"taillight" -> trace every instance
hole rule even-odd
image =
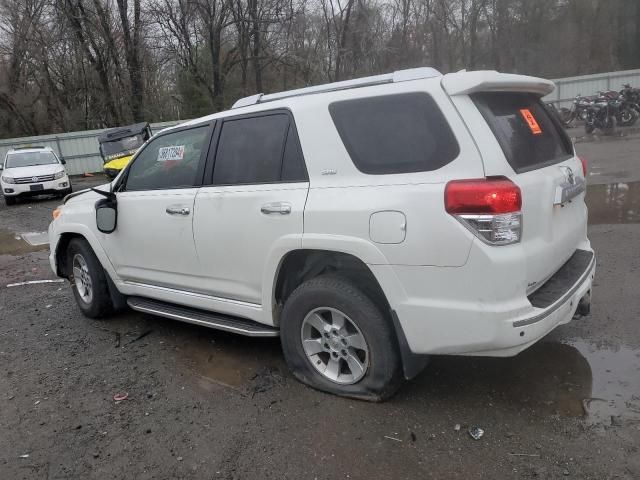
[[[445,188],[445,210],[456,218],[480,239],[492,245],[505,245],[520,242],[522,229],[522,218],[521,209],[522,201],[520,188],[507,178],[503,177],[488,177],[490,178],[450,181]]]
[[[580,160],[582,168],[583,175],[586,180],[587,174],[587,163],[585,159],[579,156],[578,157],[579,161]]]

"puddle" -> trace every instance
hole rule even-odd
[[[469,402],[469,408],[475,409],[489,398],[493,408],[506,411],[511,408],[525,409],[533,414],[584,418],[587,423],[609,425],[628,422],[640,422],[640,351],[624,347],[615,349],[600,347],[584,342],[565,343],[551,342],[540,342],[513,358],[435,357],[426,371],[414,380],[409,388],[418,396],[427,395],[449,404],[453,401],[463,406]]]
[[[200,338],[190,338],[185,341],[177,352],[179,360],[201,379],[200,385],[207,389],[208,383],[218,384],[237,389],[243,389],[257,378],[278,370],[282,371],[286,368],[282,355],[279,341],[272,339],[255,339],[212,331],[206,332]]]
[[[622,346],[615,349],[599,347],[585,342],[572,342],[572,346],[578,350],[588,361],[592,372],[592,387],[591,396],[583,402],[587,421],[591,423],[600,423],[617,425],[630,421],[640,423],[640,351]]]
[[[4,229],[0,229],[0,255],[18,255],[31,252],[44,250],[48,249],[48,244],[31,245],[25,241],[18,235]]]
[[[596,185],[589,185],[587,189],[586,200],[589,210],[589,225],[604,224],[640,223],[640,182],[630,182],[628,183],[619,183]]]
[[[48,245],[49,243],[48,232],[44,231],[45,232],[30,232],[21,234],[22,239],[31,245],[34,246]]]

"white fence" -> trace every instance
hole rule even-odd
[[[547,102],[553,102],[562,107],[569,107],[576,95],[590,96],[595,94],[599,91],[613,90],[620,91],[623,85],[628,83],[637,88],[640,88],[640,69],[621,71],[556,79],[552,80],[556,83],[556,89],[549,95],[543,99]]]
[[[6,152],[12,148],[30,146],[49,146],[56,152],[59,157],[65,159],[67,163],[66,168],[71,175],[102,171],[103,162],[100,153],[97,138],[105,129],[56,134],[0,140],[0,162],[4,160]],[[151,128],[154,133],[162,129],[182,123],[182,121],[174,121],[151,124]]]

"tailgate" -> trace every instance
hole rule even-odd
[[[487,73],[487,79],[475,78],[476,82],[449,81],[452,99],[478,143],[481,153],[486,176],[505,176],[518,185],[522,193],[522,218],[523,226],[521,249],[526,270],[527,292],[533,291],[560,268],[586,240],[587,210],[584,201],[585,180],[580,160],[576,157],[570,140],[562,128],[540,100],[541,95],[548,93],[543,80],[503,74]],[[447,90],[446,75],[442,85]]]

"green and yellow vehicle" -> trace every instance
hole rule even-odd
[[[148,122],[144,122],[123,127],[114,128],[106,131],[98,137],[99,149],[104,162],[103,171],[111,178],[115,178],[128,163],[132,157],[136,152],[152,135]]]

